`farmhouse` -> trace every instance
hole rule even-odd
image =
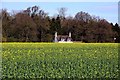
[[[69,42],[67,43],[72,43],[71,32],[69,32],[69,35],[58,35],[56,31],[55,34],[54,42],[64,43]]]

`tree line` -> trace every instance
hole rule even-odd
[[[99,17],[93,16],[92,16],[88,13],[81,11],[77,13],[76,14],[74,17],[70,16],[65,16],[65,14],[67,10],[66,8],[60,8],[58,11],[59,14],[56,16],[48,16],[48,13],[47,13],[38,6],[32,6],[34,7],[29,7],[25,10],[20,11],[11,15],[12,14],[8,13],[6,9],[2,9],[0,12],[2,23],[2,41],[5,42],[53,42],[54,38],[54,35],[56,31],[61,35],[67,34],[70,32],[72,33],[72,37],[73,41],[92,42],[120,42],[120,28],[118,24],[113,25],[113,23],[109,23],[108,21],[104,19],[100,19]]]

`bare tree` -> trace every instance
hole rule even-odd
[[[67,9],[68,8],[61,7],[63,8],[59,8],[58,11],[59,15],[61,18],[65,18],[66,13]]]
[[[91,17],[88,13],[84,12],[80,11],[82,12],[78,12],[75,16],[75,19],[83,22],[89,22],[91,19]]]
[[[35,41],[33,40],[36,36],[36,25],[33,21],[31,17],[27,15],[22,13],[19,13],[15,15],[15,19],[14,23],[16,27],[15,27],[18,32],[17,31],[20,41],[27,41],[25,42],[30,41]]]

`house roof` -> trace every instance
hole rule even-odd
[[[58,35],[57,38],[61,38],[59,37],[64,38],[71,38],[67,35]]]
[[[67,35],[59,35],[56,37],[70,37]]]

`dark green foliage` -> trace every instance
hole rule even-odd
[[[118,24],[116,23],[115,25],[111,24],[112,25],[112,29],[113,29],[115,37],[114,35],[115,39],[116,38],[115,42],[120,43],[120,28]]]

